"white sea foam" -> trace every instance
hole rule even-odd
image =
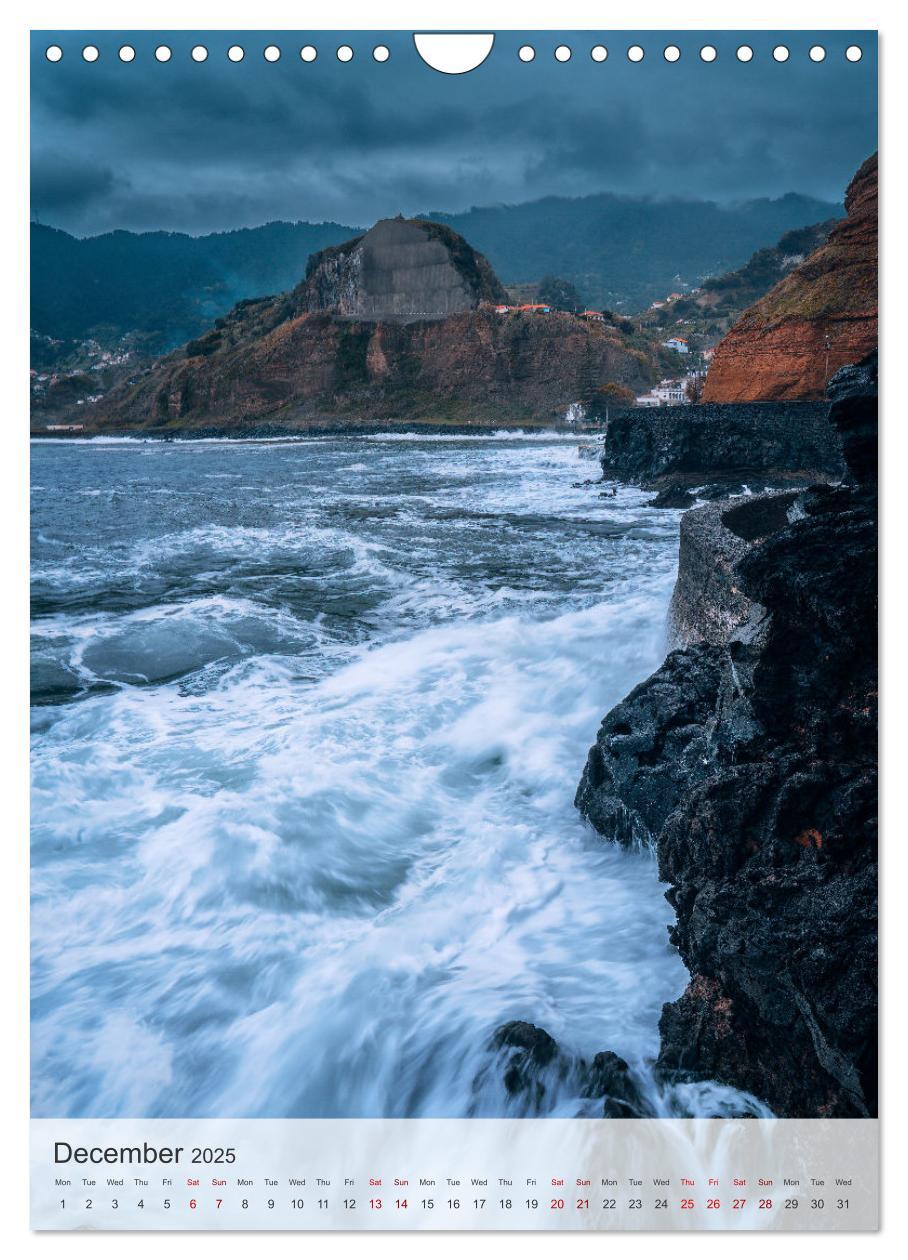
[[[386,431],[364,435],[369,441],[386,442],[412,442],[425,443],[512,441],[537,441],[549,443],[556,441],[565,441],[576,445],[578,441],[577,434],[554,429],[506,429],[505,428],[468,433],[459,431],[449,433],[423,432],[412,430],[398,432]]]
[[[612,1049],[628,1060],[657,1111],[715,1113],[741,1106],[740,1096],[716,1086],[661,1092],[650,1078],[661,1005],[681,993],[687,977],[665,934],[670,915],[651,855],[614,848],[583,825],[571,799],[601,715],[658,663],[677,547],[676,517],[648,509],[644,493],[628,489],[606,501],[575,485],[575,453],[559,442],[474,446],[452,467],[436,445],[375,447],[341,441],[312,452],[273,446],[267,456],[212,448],[203,456],[166,446],[108,456],[115,501],[78,495],[91,474],[103,486],[93,451],[42,451],[42,483],[57,487],[36,525],[35,586],[48,604],[36,623],[36,657],[66,702],[37,709],[33,758],[34,1108],[37,1115],[505,1115],[528,1105],[507,1095],[489,1037],[504,1020],[526,1019],[547,1029],[572,1056]],[[569,1116],[596,1106],[553,1081],[541,1110]],[[230,458],[243,484],[199,476],[198,459],[212,475]]]

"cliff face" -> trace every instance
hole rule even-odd
[[[498,421],[560,417],[592,381],[614,381],[639,391],[651,382],[651,361],[613,328],[565,314],[495,313],[490,304],[507,299],[487,262],[449,229],[438,224],[391,220],[380,223],[363,237],[312,256],[305,280],[292,293],[241,303],[207,333],[162,360],[147,374],[113,391],[78,418],[98,426],[238,427],[262,423],[293,426],[328,417],[376,419],[414,418]]]
[[[672,937],[692,977],[684,996],[663,1008],[658,1072],[667,1078],[710,1078],[753,1092],[781,1116],[873,1116],[876,1108],[876,926],[877,902],[876,808],[876,359],[839,373],[830,384],[831,420],[841,434],[848,470],[844,485],[812,487],[783,504],[724,504],[721,526],[741,540],[727,578],[750,604],[747,618],[723,640],[713,615],[688,620],[689,646],[677,651],[604,720],[578,789],[577,805],[592,824],[610,840],[653,842],[677,917]]]
[[[263,422],[289,426],[324,417],[494,419],[559,418],[580,393],[590,373],[640,389],[648,384],[650,367],[645,356],[629,347],[619,335],[566,314],[498,316],[487,310],[472,310],[440,320],[403,323],[363,322],[316,313],[292,314],[268,327],[275,315],[274,303],[255,304],[255,314],[222,321],[222,328],[166,359],[141,380],[111,392],[83,417],[93,424],[146,427],[219,425],[228,428]]]
[[[878,163],[876,153],[860,167],[846,193],[846,218],[835,225],[826,242],[742,316],[718,347],[704,387],[704,401],[722,403],[763,400],[822,399],[827,379],[841,366],[860,360],[876,346],[878,335],[877,261],[878,257]]]

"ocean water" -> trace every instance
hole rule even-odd
[[[541,1100],[507,1096],[490,1036],[507,1019],[542,1025],[574,1057],[611,1049],[629,1061],[656,1114],[713,1114],[758,1105],[712,1083],[661,1090],[650,1077],[661,1004],[680,995],[688,978],[665,933],[671,914],[650,853],[626,853],[590,831],[571,805],[600,717],[660,662],[676,558],[679,514],[647,508],[647,494],[624,487],[611,499],[575,482],[599,473],[570,440],[549,435],[438,439],[405,435],[282,442],[53,442],[33,444],[33,1114],[43,1116],[421,1116],[594,1114],[569,1081],[550,1081]]]

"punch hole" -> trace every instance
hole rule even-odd
[[[204,62],[208,57],[208,50],[205,46],[197,45],[192,48],[191,53],[191,58],[198,63]]]
[[[383,63],[388,61],[390,57],[390,51],[386,45],[377,45],[373,50],[372,54],[373,58],[376,62]]]
[[[783,45],[778,45],[773,50],[773,57],[776,62],[784,62],[788,60],[790,55],[789,49]]]
[[[263,54],[265,60],[271,63],[277,62],[281,56],[281,52],[280,48],[274,45],[269,45],[264,49]]]
[[[627,57],[631,62],[638,63],[644,59],[644,49],[638,45],[633,45],[628,48],[627,53]]]
[[[467,73],[477,68],[487,59],[492,50],[495,34],[437,33],[415,33],[413,37],[417,52],[426,65],[440,73],[451,74]]]
[[[227,53],[228,59],[232,62],[237,63],[243,60],[245,53],[243,47],[238,45],[234,45],[229,48]]]
[[[533,61],[536,55],[535,50],[531,45],[522,45],[518,51],[518,56],[521,61],[525,63],[528,63]]]
[[[157,47],[156,46],[154,53],[156,60],[163,63],[168,62],[172,56],[172,51],[167,45],[162,45]]]
[[[82,50],[82,56],[85,61],[91,63],[97,61],[100,55],[98,48],[92,45],[87,45]]]
[[[812,61],[818,63],[824,61],[826,56],[826,51],[824,47],[819,45],[815,45],[809,49],[809,56]]]
[[[591,50],[590,56],[594,62],[601,63],[607,59],[608,51],[606,47],[601,45],[596,45]]]
[[[572,50],[566,45],[558,45],[554,51],[554,56],[557,61],[564,63],[570,60],[572,55]]]
[[[352,60],[354,55],[353,49],[348,45],[342,45],[338,47],[336,54],[338,60],[344,63],[346,63]]]
[[[663,55],[666,61],[672,63],[676,62],[680,59],[681,53],[679,48],[673,45],[669,45],[664,50]]]
[[[127,63],[132,62],[136,56],[136,50],[131,46],[125,45],[119,48],[118,53],[119,58],[122,62]]]
[[[713,63],[717,58],[717,51],[715,47],[710,45],[706,45],[700,48],[700,56],[701,60],[707,63]]]
[[[317,49],[311,45],[306,45],[300,49],[300,56],[303,61],[309,63],[314,62],[317,57]]]
[[[754,56],[754,51],[750,46],[742,45],[737,48],[736,53],[737,59],[741,62],[746,63],[751,61]]]
[[[62,59],[63,55],[63,50],[57,45],[50,45],[45,51],[45,57],[49,62],[56,63]]]
[[[851,45],[846,50],[845,56],[848,61],[854,63],[860,61],[862,57],[862,50],[859,46]]]

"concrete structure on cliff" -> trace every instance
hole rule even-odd
[[[324,250],[310,258],[305,283],[308,310],[329,312],[337,318],[368,322],[402,323],[441,319],[478,308],[483,303],[507,303],[507,296],[486,259],[475,251],[455,232],[435,222],[398,218],[378,221],[367,233],[340,246]]]

